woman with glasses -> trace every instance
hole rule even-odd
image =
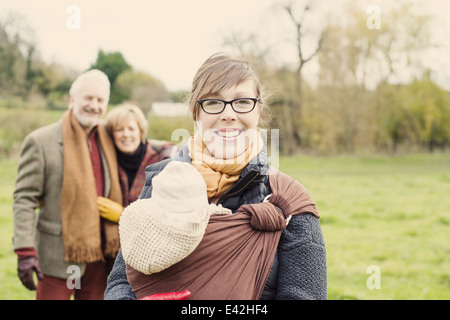
[[[177,264],[159,273],[141,277],[137,276],[119,253],[108,281],[104,299],[141,299],[143,283],[130,283],[129,279],[140,279],[150,285],[161,284],[163,289],[149,297],[157,299],[177,299],[176,292],[188,290],[192,295],[182,293],[177,298],[203,299],[327,299],[326,251],[316,209],[306,190],[297,191],[297,184],[291,184],[292,178],[283,175],[281,180],[275,182],[264,145],[258,129],[268,122],[268,109],[260,81],[251,66],[246,60],[235,58],[225,54],[216,54],[207,59],[195,76],[189,101],[196,127],[196,132],[172,160],[191,163],[202,176],[206,184],[209,202],[231,210],[234,217],[217,218],[211,217],[203,239],[209,238],[209,233],[216,232],[212,238],[224,242],[229,249],[210,253],[198,267],[191,267],[197,263],[194,259],[202,254],[195,252],[209,246],[201,243],[192,254]],[[223,220],[234,219],[240,215],[245,219],[249,217],[252,231],[248,238],[238,237],[228,244],[221,234],[232,237],[236,221],[222,231],[217,231]],[[151,198],[152,178],[163,170],[168,161],[164,161],[146,168],[146,183],[140,198]],[[259,227],[266,214],[283,214],[283,225],[280,232]],[[301,214],[291,213],[298,199],[307,199],[309,206]],[[255,234],[263,238],[267,235],[278,234],[272,240],[251,242],[254,248],[246,248]],[[249,283],[260,289],[249,288]],[[200,273],[196,269],[206,266]],[[265,252],[264,247],[274,248]],[[201,284],[202,279],[210,279]],[[247,280],[254,277],[253,283]]]

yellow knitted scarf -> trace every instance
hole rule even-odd
[[[234,158],[224,160],[215,158],[210,154],[199,133],[189,138],[188,142],[189,154],[192,160],[192,164],[202,176],[206,182],[208,199],[215,197],[219,197],[229,190],[238,179],[240,174],[247,165],[253,159],[259,154],[263,147],[263,141],[259,133],[256,134],[257,136],[249,147],[241,154]]]

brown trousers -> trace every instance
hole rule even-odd
[[[80,289],[69,289],[67,285],[67,280],[46,275],[44,276],[44,280],[38,282],[36,296],[36,300],[69,300],[73,294],[75,300],[104,300],[104,292],[106,288],[107,277],[111,269],[111,263],[100,262],[88,263],[86,266],[85,274],[81,277],[80,284]]]

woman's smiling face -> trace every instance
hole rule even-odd
[[[256,136],[258,123],[261,109],[259,103],[250,113],[236,113],[228,103],[222,113],[218,114],[207,114],[201,109],[197,121],[197,128],[200,132],[204,143],[212,156],[218,159],[231,159],[236,157],[243,153],[249,146]],[[207,98],[213,98],[222,99],[228,101],[240,98],[257,98],[254,81],[249,79],[227,89],[223,90],[216,95],[204,97]]]
[[[137,123],[134,119],[130,118],[125,120],[124,120],[119,124],[114,127],[113,132],[114,143],[120,151],[126,154],[133,154],[138,148],[141,142],[141,133],[139,127]]]

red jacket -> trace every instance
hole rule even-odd
[[[144,157],[137,172],[134,180],[132,185],[130,189],[128,189],[128,178],[126,173],[124,169],[119,166],[119,176],[122,194],[122,205],[125,207],[131,203],[138,199],[145,184],[145,170],[147,166],[168,158],[170,158],[171,153],[172,149],[175,145],[171,143],[166,143],[161,146],[152,146],[151,141],[147,141],[147,149]]]

